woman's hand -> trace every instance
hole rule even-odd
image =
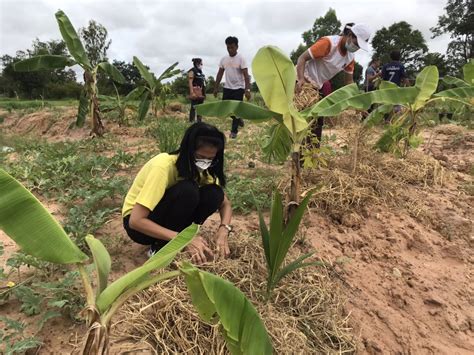
[[[209,248],[206,241],[201,237],[196,237],[187,247],[188,252],[191,254],[192,261],[197,264],[201,264],[209,260],[213,257],[213,253]]]
[[[220,227],[217,232],[216,237],[216,248],[217,254],[221,257],[225,258],[229,256],[230,255],[230,251],[228,243],[228,230],[222,227]]]

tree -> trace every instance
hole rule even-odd
[[[297,49],[291,52],[290,57],[295,65],[299,55],[300,55],[320,38],[320,37],[338,34],[342,25],[338,19],[336,13],[334,9],[330,8],[325,15],[318,18],[315,21],[312,28],[307,31],[303,32],[302,37],[304,41],[304,44],[300,44]]]
[[[188,83],[187,72],[185,71],[181,71],[172,82],[171,86],[172,92],[176,95],[180,95],[187,96],[189,93],[189,88]],[[213,87],[211,87],[211,92],[212,94]],[[207,89],[211,86],[207,85]]]
[[[98,86],[100,94],[109,95],[115,95],[116,93],[114,85],[115,85],[121,95],[126,95],[139,85],[143,84],[143,79],[142,79],[138,70],[132,63],[128,63],[123,61],[114,60],[112,63],[124,77],[126,82],[123,84],[114,84],[112,80],[106,78],[98,77]]]
[[[450,68],[449,64],[445,56],[440,53],[436,52],[432,53],[428,53],[424,56],[423,61],[423,66],[428,66],[433,65],[437,67],[439,72],[439,76],[442,77],[446,76],[448,74],[452,71],[452,68]]]
[[[83,42],[89,59],[92,66],[96,66],[98,63],[102,62],[107,61],[107,51],[110,46],[112,41],[108,39],[108,32],[106,28],[102,25],[91,19],[87,27],[80,28],[79,34]]]
[[[34,56],[14,64],[14,70],[21,72],[32,72],[48,70],[69,67],[78,64],[84,71],[84,89],[80,97],[76,125],[82,127],[89,111],[92,120],[92,132],[98,136],[102,136],[105,130],[102,123],[98,100],[97,83],[97,72],[101,70],[115,81],[123,84],[125,80],[121,73],[111,64],[106,61],[97,64],[93,66],[76,31],[71,23],[69,19],[63,11],[59,10],[55,15],[59,28],[70,54],[74,60],[68,56],[60,55],[51,55],[47,54]]]
[[[448,45],[447,53],[448,61],[451,67],[458,69],[452,74],[457,74],[462,66],[467,63],[469,59],[474,57],[474,3],[470,0],[448,0],[445,8],[446,14],[439,17],[437,26],[431,28],[434,38],[443,34],[449,33],[452,40]]]
[[[411,25],[404,21],[403,21],[392,24],[389,28],[384,27],[376,32],[372,41],[372,46],[374,50],[373,54],[373,58],[379,58],[384,63],[390,62],[390,52],[394,50],[399,50],[401,55],[401,62],[404,64],[409,75],[419,71],[422,65],[422,59],[428,50],[425,40],[422,34],[419,30],[414,30]]]

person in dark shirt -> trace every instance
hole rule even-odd
[[[189,118],[189,122],[194,122],[196,118],[195,106],[204,102],[205,98],[205,77],[202,71],[203,62],[201,58],[192,58],[193,66],[188,72],[188,79],[189,97],[191,102],[191,106]],[[202,118],[200,115],[197,115],[197,121],[201,122]]]
[[[402,82],[406,85],[407,83],[407,79],[404,65],[400,61],[400,52],[397,50],[395,50],[390,53],[391,62],[384,65],[382,69],[382,80],[389,81],[401,86]]]

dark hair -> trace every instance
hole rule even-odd
[[[395,61],[399,61],[401,57],[400,51],[398,50],[394,50],[390,52],[390,58]]]
[[[196,66],[202,63],[202,59],[200,58],[193,58],[192,61],[193,65]]]
[[[191,126],[186,130],[178,150],[169,154],[178,154],[176,165],[179,176],[187,180],[195,181],[199,177],[199,172],[195,164],[195,151],[203,146],[211,146],[217,148],[217,153],[214,159],[215,164],[206,170],[206,173],[210,174],[214,179],[218,178],[220,186],[225,187],[226,183],[226,178],[223,170],[224,160],[225,135],[214,126],[201,122],[197,122]]]
[[[347,23],[344,27],[342,33],[342,35],[346,35],[346,36],[350,34],[351,32],[352,34],[351,28],[356,24],[354,23]]]
[[[238,45],[238,38],[233,36],[230,36],[226,38],[225,43],[227,45],[233,44]]]

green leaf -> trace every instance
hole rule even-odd
[[[271,269],[270,248],[270,235],[262,213],[253,193],[252,192],[252,196],[254,201],[254,205],[257,206],[257,209],[259,217],[259,224],[264,251],[268,269],[270,270]]]
[[[153,91],[156,85],[155,80],[153,76],[149,70],[146,67],[135,55],[133,58],[133,62],[139,71],[141,76],[144,78]]]
[[[141,99],[141,101],[139,105],[138,116],[138,121],[142,121],[144,120],[149,109],[150,104],[151,100],[149,98],[150,95],[148,90],[143,95]]]
[[[471,58],[470,61],[463,66],[463,71],[464,81],[468,83],[470,86],[474,86],[474,59]]]
[[[317,113],[340,102],[350,99],[350,98],[360,94],[361,92],[358,87],[355,83],[348,85],[344,86],[328,95],[311,107],[301,112],[304,116],[309,117],[318,117]]]
[[[282,123],[282,115],[279,114],[247,102],[234,100],[223,100],[214,102],[206,103],[195,106],[197,114],[210,117],[217,117],[222,118],[234,115],[256,122],[262,122],[273,118]]]
[[[27,337],[29,338],[24,338],[14,343],[9,350],[10,351],[7,350],[5,355],[22,354],[26,353],[27,350],[39,347],[43,344],[41,341],[34,337]]]
[[[229,350],[233,354],[272,354],[272,346],[270,340],[263,323],[254,307],[241,291],[229,282],[215,275],[200,270],[188,263],[184,263],[180,266],[180,270],[184,275],[193,304],[206,322],[213,320],[213,316],[218,317],[221,325],[221,330],[226,340],[226,344]]]
[[[270,278],[273,279],[274,275],[277,273],[279,265],[276,265],[277,255],[282,243],[282,239],[283,223],[284,223],[282,199],[281,195],[277,189],[273,195],[271,210],[270,223],[270,228],[269,232],[270,236],[269,242],[270,260],[271,269],[269,271]]]
[[[139,87],[137,87],[128,93],[125,97],[125,101],[138,100],[139,98],[143,93],[146,90],[145,87],[141,86]]]
[[[111,79],[118,83],[123,84],[127,81],[125,79],[124,77],[120,71],[113,65],[107,62],[102,62],[98,64],[98,68],[102,69]]]
[[[60,69],[64,68],[68,66],[72,66],[76,64],[76,62],[69,58],[64,56],[58,55],[41,55],[26,59],[18,62],[13,65],[15,71],[20,72],[25,72],[47,70]]]
[[[438,93],[434,94],[434,97],[457,98],[455,99],[467,99],[466,102],[471,102],[471,106],[472,105],[474,94],[474,86],[470,86],[468,87],[461,87],[445,90]]]
[[[396,104],[407,105],[413,103],[419,92],[418,88],[412,87],[405,87],[403,88],[395,88],[391,89],[377,90],[365,93],[359,94],[348,99],[338,102],[333,105],[323,109],[320,111],[317,109],[311,112],[317,116],[334,116],[351,107],[357,109],[363,109],[365,110],[369,108],[371,104],[376,103],[398,105]]]
[[[91,235],[86,235],[85,239],[92,253],[98,279],[97,285],[96,298],[106,288],[111,267],[111,259],[109,254],[107,250],[102,243]]]
[[[81,93],[79,101],[77,118],[76,119],[76,123],[75,123],[77,127],[83,127],[88,114],[89,108],[89,99],[85,90],[84,89]]]
[[[379,86],[379,88],[380,90],[392,88],[398,88],[398,85],[392,82],[388,81],[382,80]]]
[[[459,87],[467,87],[469,86],[468,83],[463,80],[452,76],[447,75],[442,78],[443,83],[444,83],[447,85]]]
[[[419,92],[415,100],[414,107],[415,111],[424,107],[427,101],[435,92],[437,88],[439,79],[439,73],[437,67],[433,65],[425,67],[418,75],[416,79],[415,86],[419,91]]]
[[[393,105],[388,104],[384,104],[379,106],[375,108],[363,122],[363,126],[367,128],[367,129],[371,128],[381,122],[384,118],[385,114],[387,114],[391,112],[393,108]]]
[[[195,224],[192,224],[181,232],[173,239],[162,248],[142,266],[126,274],[108,286],[99,296],[96,303],[100,313],[104,313],[120,295],[129,288],[134,286],[138,282],[142,281],[150,272],[156,269],[163,268],[170,264],[178,252],[179,252],[190,243],[198,231],[199,226]]]
[[[253,60],[252,65],[252,70],[260,92],[267,107],[273,111],[281,114],[285,114],[289,112],[289,108],[293,101],[296,78],[296,73],[294,65],[288,56],[280,49],[274,46],[267,46],[260,48]]]
[[[317,261],[319,262],[313,262],[303,263],[303,261],[314,254],[314,252],[310,252],[301,256],[283,268],[276,274],[274,282],[274,285],[278,284],[281,280],[283,278],[290,273],[300,268],[311,266],[322,266],[325,264],[324,263]]]
[[[41,304],[42,298],[38,295],[34,293],[32,289],[26,286],[20,286],[13,289],[15,295],[21,303],[20,311],[24,313],[29,316],[35,315],[40,313],[41,309]]]
[[[178,64],[178,62],[176,62],[173,64],[164,71],[163,72],[159,77],[158,80],[160,82],[163,80],[168,79],[180,73],[180,70],[178,69],[174,69]]]
[[[268,160],[274,159],[278,162],[284,162],[289,155],[292,149],[292,139],[290,133],[284,124],[277,123],[270,127],[269,131],[269,135],[265,142],[263,143],[262,148],[263,151]]]
[[[76,31],[72,25],[69,19],[63,11],[60,10],[56,12],[55,16],[58,23],[61,34],[65,42],[70,53],[76,61],[79,64],[85,69],[89,70],[93,69],[82,43]]]
[[[23,251],[40,259],[56,263],[64,264],[81,262],[87,260],[87,256],[75,245],[64,231],[57,221],[29,191],[20,183],[2,169],[0,169],[0,228],[21,247]]]
[[[289,221],[285,229],[279,239],[278,248],[275,254],[273,267],[276,270],[272,277],[273,281],[278,270],[282,264],[287,254],[293,240],[294,236],[295,236],[304,213],[309,201],[313,194],[313,191],[309,191],[305,197],[298,207]]]

